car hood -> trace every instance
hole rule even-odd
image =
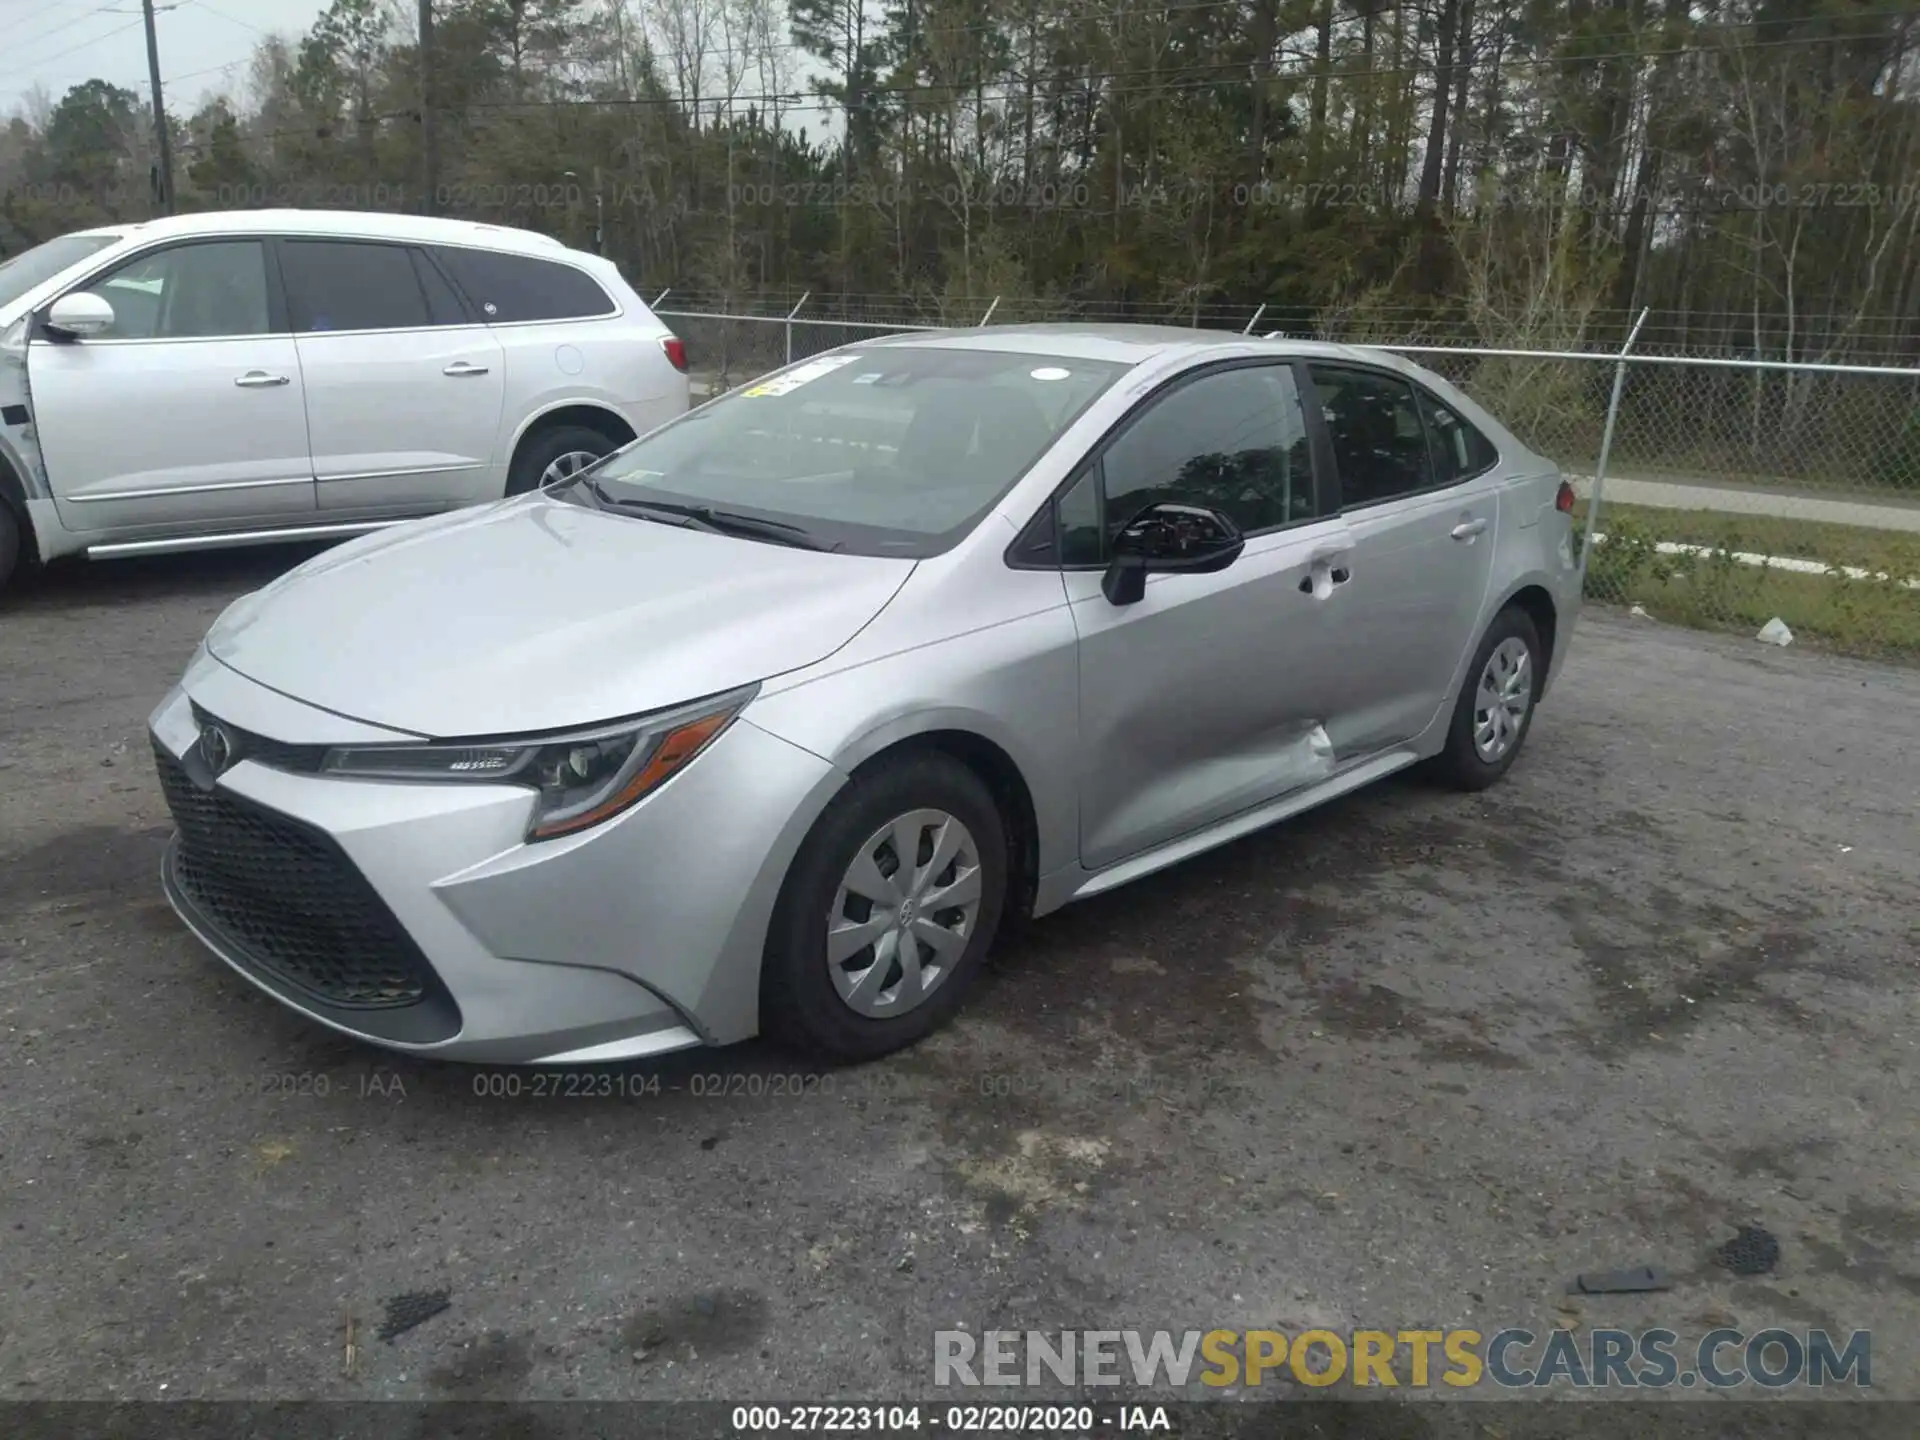
[[[533,495],[361,537],[316,558],[228,608],[206,638],[213,657],[250,679],[302,701],[365,722],[438,739],[537,733],[624,718],[735,688],[814,663],[842,647],[885,606],[915,568],[912,560],[814,552],[665,525]]]

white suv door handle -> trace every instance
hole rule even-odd
[[[1484,518],[1475,518],[1456,525],[1450,532],[1453,540],[1470,542],[1487,530],[1488,521]]]
[[[456,378],[487,375],[488,367],[476,366],[464,361],[459,361],[451,364],[443,369],[443,375]]]
[[[290,383],[290,377],[286,375],[274,375],[255,370],[236,378],[234,382],[237,387],[248,388],[260,388],[286,385]]]

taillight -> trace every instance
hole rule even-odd
[[[1560,513],[1571,514],[1574,508],[1576,497],[1574,489],[1570,483],[1563,479],[1560,484],[1556,495],[1555,506]]]
[[[676,336],[666,336],[660,342],[665,356],[678,372],[685,373],[688,369],[688,359],[684,341]]]

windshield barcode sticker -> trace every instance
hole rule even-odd
[[[748,397],[782,396],[824,375],[853,362],[856,356],[826,356],[813,360],[787,373],[757,384],[745,390],[743,394]]]

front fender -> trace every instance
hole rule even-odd
[[[930,644],[889,654],[762,695],[749,710],[752,722],[849,773],[898,744],[941,732],[958,732],[984,740],[1003,752],[1019,773],[1033,805],[1040,874],[1078,860],[1077,756],[1078,676],[1073,622],[1064,605]]]

